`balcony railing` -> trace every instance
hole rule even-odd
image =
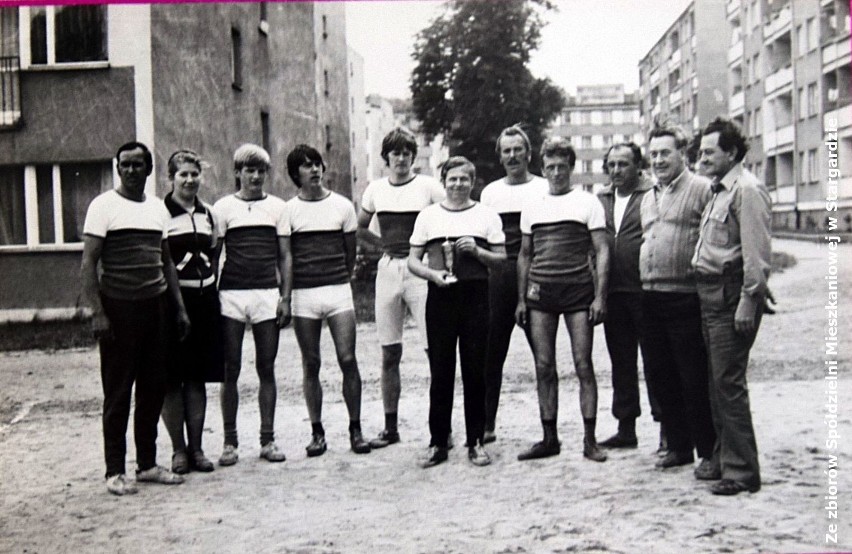
[[[21,120],[20,68],[19,56],[8,56],[6,57],[0,57],[0,129],[8,129],[17,127]]]

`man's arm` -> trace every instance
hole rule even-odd
[[[167,285],[167,292],[176,309],[178,339],[182,341],[189,335],[190,329],[190,321],[183,300],[180,289],[177,272],[173,261],[171,257],[168,242],[165,238],[161,243],[161,257],[163,265],[163,271]]]
[[[736,332],[743,334],[754,332],[757,309],[762,308],[767,289],[767,278],[771,265],[770,224],[771,216],[770,200],[765,190],[756,186],[742,186],[740,190],[738,221],[740,226],[740,237],[742,250],[744,278],[740,298],[735,315],[734,323]]]
[[[498,265],[507,258],[506,254],[505,245],[491,245],[487,248],[478,247],[473,237],[467,236],[459,238],[455,242],[456,250],[461,254],[468,255],[473,257],[488,267],[494,267]]]
[[[353,275],[356,259],[356,236],[354,232],[344,233],[343,237],[343,241],[345,260],[346,267],[350,277]]]
[[[425,246],[411,246],[407,263],[408,268],[414,275],[430,281],[441,287],[449,285],[445,278],[450,274],[447,270],[440,271],[429,268],[422,260],[425,253]]]
[[[595,273],[597,277],[595,281],[595,298],[590,307],[589,314],[589,319],[594,326],[603,322],[606,316],[606,306],[608,291],[609,265],[610,261],[609,238],[606,229],[597,229],[591,231],[592,243],[595,251],[596,269]]]
[[[279,286],[279,291],[280,295],[276,312],[276,317],[277,325],[281,328],[285,327],[291,322],[291,305],[292,283],[293,278],[292,271],[292,261],[291,242],[289,236],[278,236],[278,267],[280,279]]]
[[[359,211],[357,218],[357,222],[358,226],[357,235],[358,240],[362,240],[367,243],[377,247],[381,247],[381,238],[371,231],[369,227],[374,214],[361,208]]]
[[[91,329],[96,338],[111,338],[110,322],[103,309],[99,292],[99,284],[97,270],[97,266],[101,256],[104,240],[103,238],[90,235],[84,235],[84,245],[80,272],[82,288],[83,301],[92,309]]]
[[[527,234],[523,234],[517,262],[518,281],[518,292],[517,305],[515,313],[516,324],[525,329],[528,323],[527,318],[526,295],[528,280],[528,274],[530,266],[532,246],[532,236]]]

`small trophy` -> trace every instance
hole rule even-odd
[[[444,259],[444,264],[449,274],[444,277],[445,282],[449,284],[455,283],[459,280],[454,274],[454,243],[447,238],[441,245]]]

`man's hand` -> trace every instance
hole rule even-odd
[[[111,340],[114,338],[109,320],[103,312],[94,314],[91,319],[91,328],[93,335],[96,339]]]
[[[176,317],[177,329],[177,336],[179,341],[182,342],[188,337],[191,329],[191,325],[190,320],[187,313],[185,309],[179,309]]]
[[[517,325],[522,328],[526,330],[528,323],[528,312],[525,300],[519,300],[516,307],[515,312],[515,320]]]
[[[465,236],[460,238],[455,241],[455,245],[456,251],[460,253],[460,254],[469,255],[475,258],[477,253],[478,248],[475,241],[473,237],[469,236]]]
[[[745,301],[741,298],[736,310],[735,315],[734,325],[736,333],[743,335],[747,335],[755,331],[755,314],[756,310],[752,301]]]
[[[280,297],[276,309],[276,322],[279,329],[286,327],[290,323],[292,318],[291,313],[290,299],[288,298]]]
[[[606,317],[606,302],[600,297],[595,297],[595,298],[590,306],[588,317],[593,326],[602,323]]]

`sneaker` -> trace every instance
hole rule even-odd
[[[178,474],[185,474],[189,472],[189,460],[186,450],[174,452],[172,456],[171,469],[172,472]]]
[[[260,458],[265,459],[270,462],[284,462],[286,458],[285,454],[281,451],[278,448],[274,441],[270,441],[265,445],[262,446],[260,453]]]
[[[136,471],[136,478],[137,482],[154,483],[168,485],[178,485],[184,483],[184,478],[161,466],[154,466],[154,467],[141,471]]]
[[[518,455],[518,460],[523,461],[559,455],[561,451],[561,447],[559,441],[550,441],[548,442],[542,441],[534,444],[527,450]]]
[[[350,441],[351,449],[357,454],[365,454],[371,452],[371,445],[364,439],[360,430],[354,430],[350,432]]]
[[[312,435],[312,439],[310,443],[306,448],[308,458],[309,457],[316,457],[321,455],[327,451],[327,447],[324,435],[316,434],[316,433]]]
[[[427,452],[427,457],[421,464],[421,468],[430,468],[448,460],[448,450],[446,447],[430,446]]]
[[[497,438],[494,430],[485,430],[482,440],[482,445],[487,444],[495,442]]]
[[[481,443],[468,449],[468,458],[473,465],[480,466],[488,466],[491,462],[491,458]]]
[[[607,460],[607,454],[600,449],[594,438],[584,438],[583,449],[583,456],[588,459],[597,462],[603,462]]]
[[[106,487],[109,492],[117,496],[130,495],[138,493],[138,489],[133,481],[128,480],[124,474],[116,474],[106,479]]]
[[[199,451],[193,452],[189,457],[190,468],[196,471],[203,472],[210,472],[214,471],[214,464],[204,455],[203,451]]]
[[[369,445],[371,448],[378,449],[400,442],[400,436],[398,431],[390,431],[385,429],[380,432],[376,439],[369,440]]]
[[[236,446],[229,444],[225,444],[221,455],[217,463],[222,467],[235,465],[238,461],[239,457],[238,451]]]

